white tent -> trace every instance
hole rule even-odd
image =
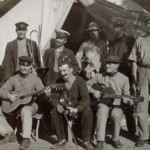
[[[14,25],[16,22],[23,21],[28,23],[29,25],[28,30],[27,37],[30,38],[30,32],[33,30],[39,30],[39,26],[41,26],[41,34],[40,49],[43,50],[49,45],[49,41],[53,34],[55,29],[57,28],[61,28],[73,3],[74,0],[25,0],[21,0],[19,3],[10,10],[3,16],[0,19],[0,63],[2,62],[4,55],[5,49],[7,42],[8,42],[16,38],[15,25]],[[38,34],[34,33],[32,35],[32,39],[36,41],[37,41],[37,35]]]

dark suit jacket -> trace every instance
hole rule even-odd
[[[46,68],[47,66],[49,69],[46,75],[45,76],[44,82],[47,86],[48,85],[55,83],[56,80],[58,79],[59,75],[58,73],[54,72],[53,67],[54,67],[55,55],[55,48],[51,48],[47,50],[46,49],[43,60]],[[74,73],[75,74],[77,73],[79,68],[78,63],[73,52],[73,51],[70,50],[66,48],[64,48],[64,49],[60,54],[59,59],[67,55],[72,61]]]
[[[4,68],[5,75],[5,79],[7,79],[13,75],[15,73],[17,65],[18,49],[17,39],[14,40],[8,43],[7,44],[5,52],[4,61],[3,59],[3,64],[2,64]],[[35,64],[35,68],[39,68],[41,63],[40,62],[40,55],[37,45],[35,41],[32,41],[28,39],[26,40],[27,44],[27,47],[29,56],[30,56],[29,47],[29,43],[32,42],[34,56]]]

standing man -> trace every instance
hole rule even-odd
[[[15,103],[17,100],[18,104],[19,104],[18,95],[13,93],[14,92],[18,93],[19,94],[24,93],[28,94],[35,91],[43,89],[44,86],[43,85],[41,79],[31,73],[32,63],[32,58],[31,58],[28,56],[22,56],[20,57],[19,58],[19,68],[20,72],[14,76],[8,79],[5,84],[1,87],[0,92],[0,97],[11,102],[11,103]],[[20,105],[18,107],[22,106],[23,107],[19,111],[22,123],[22,138],[23,138],[20,146],[20,150],[25,150],[29,148],[31,142],[30,141],[31,132],[32,128],[32,116],[36,114],[38,110],[38,105],[34,100],[29,101],[31,102],[24,105],[25,106]],[[48,88],[47,87],[44,91],[48,97],[50,94],[50,89]]]
[[[93,69],[97,72],[99,72],[101,67],[101,61],[106,57],[107,51],[107,46],[106,42],[101,39],[100,40],[99,34],[100,30],[99,25],[95,22],[91,22],[89,25],[87,30],[85,30],[89,33],[90,39],[82,44],[79,49],[76,55],[77,60],[79,65],[80,70],[84,69],[82,65],[85,61],[89,61],[87,62],[92,65]]]
[[[39,68],[41,64],[40,63],[40,57],[36,42],[34,41],[32,41],[26,38],[26,36],[28,24],[24,22],[19,22],[15,24],[16,27],[17,39],[14,40],[8,43],[6,47],[5,54],[3,62],[3,64],[5,75],[5,79],[7,79],[13,75],[15,74],[15,72],[19,70],[19,57],[24,56],[29,56],[33,58],[34,59],[33,66],[35,69]]]
[[[125,20],[119,17],[113,17],[111,21],[112,25],[113,29],[114,27],[115,33],[115,39],[113,41],[109,41],[108,48],[109,48],[108,55],[111,54],[119,56],[122,60],[122,63],[120,64],[119,71],[129,77],[129,79],[131,78],[130,69],[130,65],[128,59],[130,53],[132,49],[135,39],[133,37],[127,36],[124,32],[126,24]]]
[[[150,17],[145,20],[146,35],[138,38],[135,43],[131,53],[128,59],[132,61],[132,70],[133,82],[133,86],[132,86],[136,94],[136,87],[138,86],[139,91],[141,96],[145,97],[144,98],[144,102],[138,104],[138,110],[137,108],[138,114],[138,126],[139,138],[136,143],[135,145],[139,147],[144,146],[145,142],[146,144],[149,137],[148,116],[149,102],[149,93],[150,75]]]
[[[52,149],[58,149],[64,145],[66,144],[66,139],[64,129],[63,112],[64,110],[63,103],[66,103],[67,107],[67,108],[72,115],[78,115],[78,117],[74,120],[77,124],[81,123],[82,129],[82,138],[84,147],[88,150],[92,150],[93,148],[90,143],[91,134],[93,119],[93,115],[89,105],[90,99],[89,101],[89,96],[86,84],[84,80],[80,77],[73,74],[73,69],[72,62],[68,59],[65,58],[59,61],[59,71],[62,77],[61,82],[64,83],[64,87],[65,89],[64,93],[58,94],[57,96],[55,95],[51,97],[51,103],[53,107],[53,109],[51,113],[52,119],[52,124],[57,136],[57,143],[53,145]]]
[[[45,76],[45,84],[48,85],[49,85],[56,82],[56,81],[59,77],[58,66],[58,60],[64,57],[64,56],[68,56],[72,61],[73,67],[73,72],[75,75],[78,71],[78,64],[74,54],[73,51],[72,51],[68,49],[64,46],[67,41],[68,37],[69,35],[70,37],[70,33],[64,30],[56,30],[56,40],[53,42],[55,42],[51,48],[45,51],[44,58],[45,67],[48,67],[49,69],[46,75]]]
[[[129,89],[129,81],[127,77],[118,71],[119,65],[121,62],[120,58],[118,56],[112,55],[110,55],[104,60],[106,64],[106,73],[102,74],[98,74],[98,72],[95,77],[88,81],[87,82],[88,87],[89,91],[95,98],[100,99],[102,91],[95,90],[92,86],[95,84],[99,84],[103,85],[104,88],[109,87],[113,89],[116,95],[128,95],[130,94]],[[121,126],[121,122],[123,111],[121,105],[121,101],[118,99],[114,99],[114,101],[111,105],[111,103],[101,103],[100,101],[97,107],[98,107],[97,115],[96,132],[97,145],[94,150],[103,150],[103,146],[105,139],[106,125],[108,117],[110,117],[112,122],[113,127],[112,130],[112,143],[115,148],[120,149],[122,146],[122,144],[119,139],[120,130]],[[129,99],[127,98],[123,98],[123,99],[125,103],[128,102]],[[110,91],[109,89],[108,93]]]

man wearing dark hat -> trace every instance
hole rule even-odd
[[[15,103],[17,100],[19,104],[19,102],[18,95],[27,94],[28,94],[35,91],[43,89],[44,87],[40,78],[31,73],[32,63],[32,58],[28,56],[23,56],[19,57],[19,68],[20,72],[12,77],[10,77],[2,87],[0,90],[0,97],[1,97],[6,100],[8,99],[11,103]],[[26,104],[20,109],[19,114],[21,118],[22,124],[22,138],[23,138],[20,146],[20,150],[25,150],[29,148],[31,142],[30,141],[31,132],[32,128],[32,116],[36,114],[38,110],[38,106],[37,103],[31,100],[30,102]],[[50,90],[49,88],[45,88],[44,92],[45,92],[48,97],[50,94]],[[7,115],[9,116],[9,112]]]
[[[45,67],[48,67],[49,69],[46,75],[45,76],[45,84],[47,85],[57,82],[55,81],[59,78],[58,67],[58,59],[59,59],[67,55],[72,61],[73,65],[73,71],[75,75],[78,71],[78,64],[74,54],[73,51],[72,51],[68,49],[64,47],[66,46],[64,46],[67,41],[68,37],[69,35],[70,37],[70,33],[64,30],[60,29],[55,31],[56,35],[55,44],[52,45],[54,46],[49,49],[45,51],[44,58]]]
[[[95,98],[100,99],[102,93],[100,92],[102,91],[95,90],[92,86],[95,84],[101,84],[104,89],[109,87],[114,90],[115,94],[118,95],[128,95],[130,94],[129,89],[129,81],[127,77],[118,71],[119,65],[121,62],[120,58],[117,56],[113,55],[109,55],[104,61],[106,64],[105,73],[101,74],[96,74],[96,76],[87,82],[88,87],[89,91]],[[107,118],[110,117],[112,122],[113,122],[113,126],[112,143],[114,147],[119,149],[120,147],[121,149],[122,145],[119,139],[119,136],[121,124],[121,120],[123,112],[120,99],[114,99],[113,103],[103,103],[99,102],[98,106],[97,104],[98,109],[97,114],[96,133],[97,145],[94,150],[102,150],[103,148],[103,144],[105,140],[105,134],[106,128]],[[130,102],[130,99],[123,97],[123,102],[126,103]]]
[[[144,146],[148,141],[149,137],[148,115],[149,105],[149,94],[150,76],[150,17],[147,17],[145,21],[146,34],[143,36],[138,38],[135,43],[133,47],[132,51],[130,54],[129,59],[132,63],[132,71],[133,81],[134,81],[132,86],[136,94],[138,90],[138,92],[139,94],[144,97],[144,102],[138,103],[137,111],[138,113],[138,128],[139,138],[136,143],[135,145],[138,147]]]
[[[75,120],[74,121],[78,126],[80,121],[82,129],[82,133],[83,146],[88,150],[92,150],[93,148],[91,144],[90,143],[91,131],[92,129],[93,115],[89,106],[89,101],[90,103],[87,87],[85,82],[81,77],[73,75],[73,68],[71,59],[66,56],[59,60],[59,66],[58,68],[61,75],[60,82],[64,83],[64,89],[65,89],[63,93],[57,95],[52,95],[51,99],[51,103],[53,107],[53,109],[51,113],[52,119],[52,125],[56,133],[57,139],[57,143],[53,145],[51,149],[58,149],[64,145],[66,144],[66,138],[64,130],[63,112],[65,108],[66,105],[71,118]]]
[[[32,41],[26,38],[26,36],[28,24],[24,22],[19,22],[15,24],[16,27],[17,39],[14,40],[8,43],[6,47],[5,54],[3,62],[3,64],[5,75],[5,79],[7,79],[13,75],[14,75],[15,72],[19,70],[19,60],[18,58],[22,56],[29,56],[33,58],[34,58],[33,66],[35,69],[40,67],[40,57],[36,42],[34,41]]]
[[[119,71],[124,74],[130,78],[131,77],[129,65],[128,58],[133,46],[135,40],[134,37],[129,36],[125,34],[125,30],[126,22],[125,20],[119,17],[113,17],[111,21],[112,26],[114,29],[115,33],[115,37],[113,41],[109,41],[108,48],[109,48],[108,55],[111,54],[119,56],[122,60],[123,60],[121,64],[120,63]]]
[[[100,29],[98,23],[94,22],[91,22],[86,30],[89,34],[90,38],[89,40],[84,42],[80,47],[76,55],[77,60],[80,68],[80,70],[84,69],[84,65],[83,65],[86,60],[88,60],[88,64],[91,64],[96,72],[99,72],[101,67],[101,61],[106,57],[107,51],[107,45],[105,41],[101,39],[100,38],[99,33],[100,35]]]

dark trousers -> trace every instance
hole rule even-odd
[[[90,140],[91,136],[92,126],[93,120],[93,116],[92,112],[90,108],[85,108],[80,114],[79,112],[79,116],[78,120],[80,121],[82,128],[82,140],[85,142]],[[65,134],[64,123],[64,119],[63,115],[59,113],[56,109],[57,108],[54,108],[51,113],[52,125],[53,128],[56,134],[58,142],[59,141],[60,141],[64,139],[65,139]]]

